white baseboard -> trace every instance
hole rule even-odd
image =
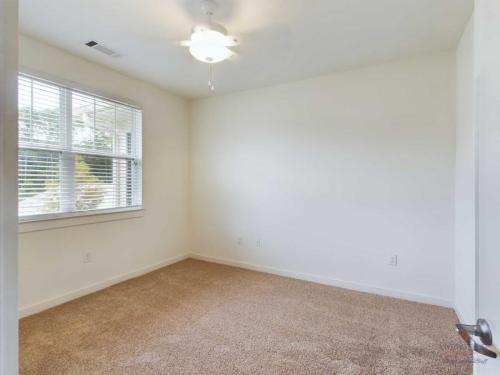
[[[178,262],[187,259],[189,255],[182,255],[180,256],[174,257],[153,265],[148,266],[134,271],[119,275],[103,281],[95,283],[57,297],[48,299],[31,305],[20,308],[19,313],[19,319],[42,311],[80,297],[87,295],[116,284],[145,274],[161,268]]]
[[[411,293],[399,290],[382,288],[364,284],[342,280],[326,276],[317,275],[287,270],[266,266],[239,261],[229,259],[198,254],[190,254],[190,258],[237,267],[262,272],[288,277],[337,287],[375,294],[417,302],[451,308],[453,307],[453,302],[431,296]]]
[[[20,308],[19,313],[20,318],[35,314],[42,311],[95,292],[132,278],[140,276],[158,269],[181,261],[190,258],[262,272],[333,286],[380,295],[412,301],[446,307],[454,307],[452,301],[445,300],[430,296],[417,294],[391,289],[380,288],[369,285],[341,280],[331,277],[298,272],[223,258],[203,255],[201,254],[191,254],[174,257],[153,265],[149,266],[96,283],[76,290],[57,297],[52,298],[27,306]],[[457,315],[460,315],[457,310]]]

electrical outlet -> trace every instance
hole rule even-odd
[[[82,253],[82,260],[84,264],[91,263],[92,259],[92,255],[91,252],[86,252]]]
[[[256,247],[260,248],[262,244],[261,238],[260,240],[259,238],[256,242]]]
[[[238,247],[239,246],[243,246],[243,239],[242,237],[238,237],[237,240]]]
[[[389,266],[393,266],[394,267],[398,266],[398,255],[396,254],[392,255],[391,254],[389,261]]]

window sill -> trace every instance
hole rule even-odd
[[[66,216],[53,216],[34,220],[20,221],[18,227],[18,233],[23,233],[41,231],[76,226],[108,222],[113,221],[133,219],[142,217],[145,215],[145,211],[143,207],[138,207],[133,209],[119,210],[113,210],[80,214],[70,214]]]

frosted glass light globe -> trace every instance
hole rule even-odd
[[[189,50],[193,57],[198,60],[207,63],[217,63],[225,60],[231,57],[234,53],[227,47],[235,45],[235,41],[221,32],[203,27],[196,27],[193,32],[190,40],[185,44],[189,46]]]

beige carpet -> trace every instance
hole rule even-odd
[[[471,374],[471,355],[454,331],[455,315],[452,310],[357,292],[194,260],[187,260],[21,320],[20,325],[20,346],[21,374],[264,374],[416,374],[420,375],[443,374]]]

